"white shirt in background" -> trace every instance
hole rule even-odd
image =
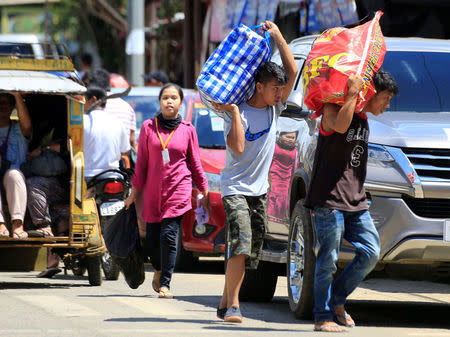
[[[106,103],[105,111],[109,113],[110,115],[114,116],[121,121],[126,130],[129,140],[130,134],[130,130],[136,131],[136,117],[135,112],[131,105],[121,98],[114,98],[112,99],[108,99]],[[112,93],[108,92],[108,96]]]
[[[92,177],[106,170],[111,169],[118,168],[122,153],[128,152],[130,148],[129,136],[122,124],[119,120],[108,112],[102,109],[97,109],[83,116],[84,124],[84,135],[83,144],[85,163],[85,177]]]

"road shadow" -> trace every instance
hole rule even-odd
[[[259,320],[267,322],[280,323],[285,323],[289,324],[298,322],[290,311],[287,302],[287,298],[283,297],[274,297],[271,302],[264,303],[258,302],[240,302],[240,308],[244,317],[251,319]],[[176,299],[178,300],[202,305],[216,309],[221,299],[221,296],[177,296]],[[276,311],[276,315],[272,314]]]
[[[349,300],[346,306],[347,311],[351,313],[353,317],[359,326],[396,327],[419,328],[437,328],[450,329],[450,305],[438,303],[408,302]]]
[[[287,329],[276,329],[264,327],[259,328],[246,326],[245,324],[241,325],[237,325],[234,323],[228,323],[221,321],[217,319],[212,320],[204,319],[189,319],[191,318],[183,319],[177,318],[173,319],[160,317],[124,317],[120,318],[111,318],[103,320],[106,322],[138,323],[187,323],[207,325],[201,328],[212,332],[220,330],[235,331],[256,332],[311,332],[311,330]]]
[[[9,290],[22,289],[66,289],[84,287],[90,287],[89,283],[85,284],[81,284],[61,283],[43,283],[23,282],[0,282],[0,290],[4,290],[9,289]]]

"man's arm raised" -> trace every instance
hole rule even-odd
[[[279,50],[282,63],[288,77],[288,81],[285,86],[283,92],[282,97],[282,101],[284,104],[287,100],[293,87],[298,69],[291,51],[288,45],[276,24],[270,21],[266,21],[263,25],[262,29],[267,31],[271,36],[274,40]]]
[[[351,74],[348,79],[347,85],[348,87],[348,93],[345,101],[342,107],[335,104],[327,103],[323,106],[322,129],[324,132],[335,131],[342,134],[347,131],[352,121],[358,96],[363,87],[363,81],[360,75]]]

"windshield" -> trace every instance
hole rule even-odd
[[[160,109],[158,96],[149,96],[151,95],[143,96],[133,96],[129,95],[122,98],[129,103],[134,110],[136,115],[136,131],[135,135],[136,141],[139,136],[140,130],[144,121],[155,117]],[[179,111],[179,113],[184,120],[185,110],[185,101]]]
[[[33,51],[31,45],[23,44],[18,44],[0,43],[0,55],[17,55],[21,57],[28,58],[32,58],[33,56]]]
[[[386,53],[382,68],[392,74],[398,85],[399,89],[399,94],[393,97],[388,111],[432,112],[450,111],[450,73],[449,69],[450,53],[432,52],[418,52],[392,51]]]
[[[207,108],[201,103],[195,103],[192,119],[192,122],[196,130],[200,147],[205,148],[210,148],[225,149],[224,128],[224,122],[222,118],[218,116],[212,111]]]

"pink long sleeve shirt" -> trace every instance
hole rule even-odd
[[[167,146],[170,158],[170,162],[166,164],[163,163],[161,142],[157,133],[154,118],[144,122],[140,132],[138,146],[138,153],[132,182],[133,186],[139,190],[143,190],[143,206],[142,217],[147,222],[155,223],[160,222],[165,218],[179,217],[191,209],[192,179],[198,189],[203,192],[208,189],[208,184],[201,165],[197,135],[194,127],[190,122],[182,121],[172,136]],[[159,133],[165,143],[172,130],[165,130],[159,125]]]

